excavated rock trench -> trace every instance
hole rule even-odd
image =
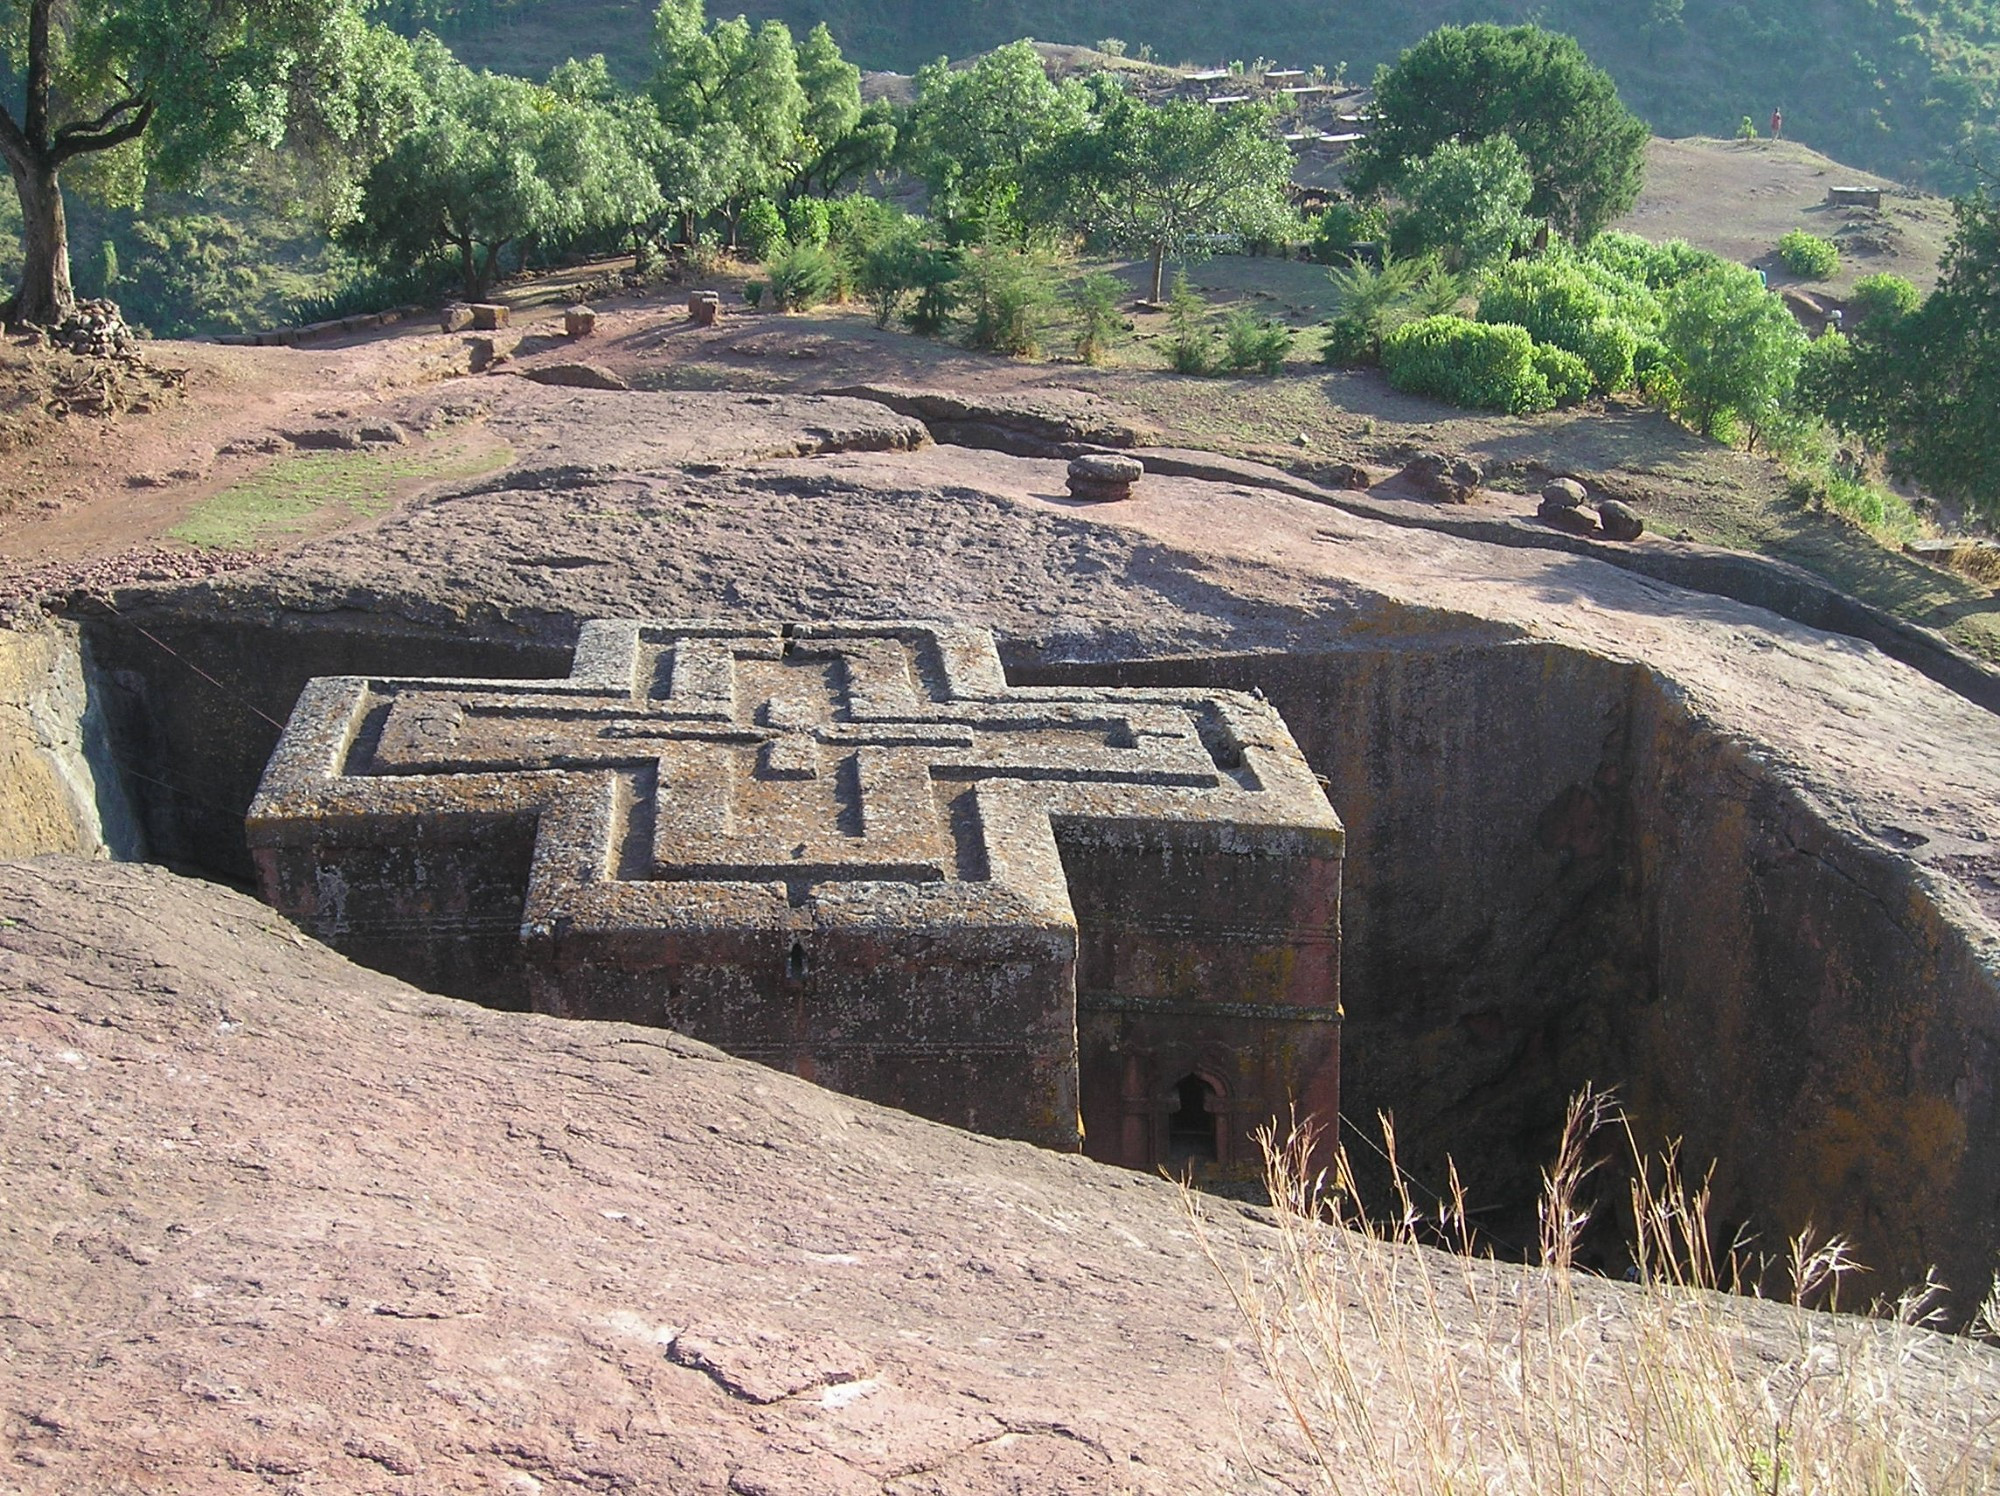
[[[1573,557],[1536,555],[1397,530],[1240,485],[1149,478],[1149,497],[1111,516],[1064,503],[1058,463],[880,439],[873,452],[766,458],[735,467],[660,459],[622,427],[616,466],[549,461],[427,502],[368,535],[335,538],[260,572],[76,603],[124,792],[137,804],[148,857],[215,879],[248,881],[241,815],[303,682],[325,674],[561,676],[578,623],[591,616],[940,617],[993,626],[1015,682],[1204,685],[1263,692],[1284,715],[1346,824],[1344,1093],[1350,1120],[1394,1112],[1407,1168],[1425,1185],[1441,1184],[1450,1154],[1501,1247],[1518,1241],[1567,1095],[1586,1082],[1617,1087],[1647,1142],[1682,1137],[1690,1161],[1716,1160],[1716,1215],[1776,1238],[1807,1223],[1848,1233],[1888,1287],[1936,1264],[1950,1283],[1984,1284],[2000,1234],[2000,980],[1996,980],[2000,766],[1990,716],[1859,644]],[[670,402],[677,430],[715,417],[698,396],[615,397]]]

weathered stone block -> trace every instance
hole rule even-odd
[[[576,339],[587,337],[594,334],[596,323],[596,312],[587,306],[572,306],[565,310],[565,333],[569,338]]]
[[[720,313],[721,301],[720,293],[712,291],[694,291],[688,297],[688,320],[700,326],[714,326]]]
[[[1070,461],[1067,471],[1067,486],[1074,497],[1096,501],[1114,501],[1128,498],[1133,487],[1144,475],[1144,465],[1136,458],[1115,454],[1087,454]]]
[[[472,327],[478,331],[496,331],[509,325],[510,309],[506,304],[484,303],[474,303],[469,306],[472,317]]]
[[[567,681],[318,679],[302,695],[249,814],[248,835],[265,898],[339,950],[438,990],[560,1014],[665,1025],[855,1094],[981,1131],[1075,1148],[1085,1120],[1091,1154],[1143,1168],[1175,1160],[1228,1171],[1254,1171],[1252,1128],[1296,1102],[1331,1128],[1338,1101],[1340,825],[1278,715],[1259,698],[1221,691],[1009,687],[984,630],[906,623],[745,627],[715,622],[589,623]]]

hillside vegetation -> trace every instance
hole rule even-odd
[[[1747,116],[1764,132],[1774,108],[1784,111],[1786,135],[1857,166],[1954,191],[1970,186],[1967,152],[1996,156],[1995,90],[2000,84],[2000,0],[1535,0],[1381,0],[1369,5],[1255,0],[1224,8],[1194,0],[898,0],[745,0],[752,18],[781,17],[799,31],[825,20],[849,57],[867,68],[908,71],[943,54],[959,57],[1026,35],[1053,42],[1092,42],[1111,36],[1168,62],[1324,64],[1360,81],[1440,23],[1529,20],[1576,35],[1594,60],[1611,72],[1627,102],[1662,135],[1733,135]],[[470,62],[539,76],[567,56],[601,50],[629,83],[646,75],[652,5],[631,0],[398,0],[389,9],[404,27],[433,26]]]

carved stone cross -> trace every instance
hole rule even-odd
[[[1214,1089],[1219,1167],[1238,1133],[1295,1095],[1326,1108],[1337,1082],[1339,824],[1281,721],[1263,701],[1227,692],[1009,687],[987,632],[931,623],[860,623],[761,628],[719,623],[603,621],[585,625],[567,680],[316,679],[302,695],[250,812],[248,831],[265,898],[333,946],[437,990],[562,1014],[668,1025],[855,1093],[981,1130],[1077,1146],[1079,966],[1087,1031],[1105,1030],[1107,1082],[1091,1150],[1145,1166],[1164,1146],[1161,1124],[1134,1133],[1129,1060],[1136,1049],[1167,1050],[1140,1112],[1192,1074]]]

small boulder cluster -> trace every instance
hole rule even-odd
[[[1113,454],[1089,454],[1077,458],[1069,464],[1067,485],[1072,495],[1078,499],[1097,502],[1121,500],[1130,497],[1132,488],[1144,474],[1143,464],[1136,458]]]
[[[1449,504],[1468,504],[1474,501],[1484,480],[1484,474],[1477,465],[1464,458],[1451,458],[1439,453],[1422,453],[1409,461],[1396,478],[1427,500]]]
[[[134,356],[138,340],[125,322],[117,303],[105,299],[79,300],[68,316],[46,334],[52,346],[81,357],[120,358]]]
[[[1624,542],[1636,541],[1644,533],[1644,520],[1635,509],[1619,500],[1602,498],[1592,506],[1589,490],[1577,479],[1564,477],[1553,480],[1543,488],[1537,513],[1542,522],[1571,533]]]

